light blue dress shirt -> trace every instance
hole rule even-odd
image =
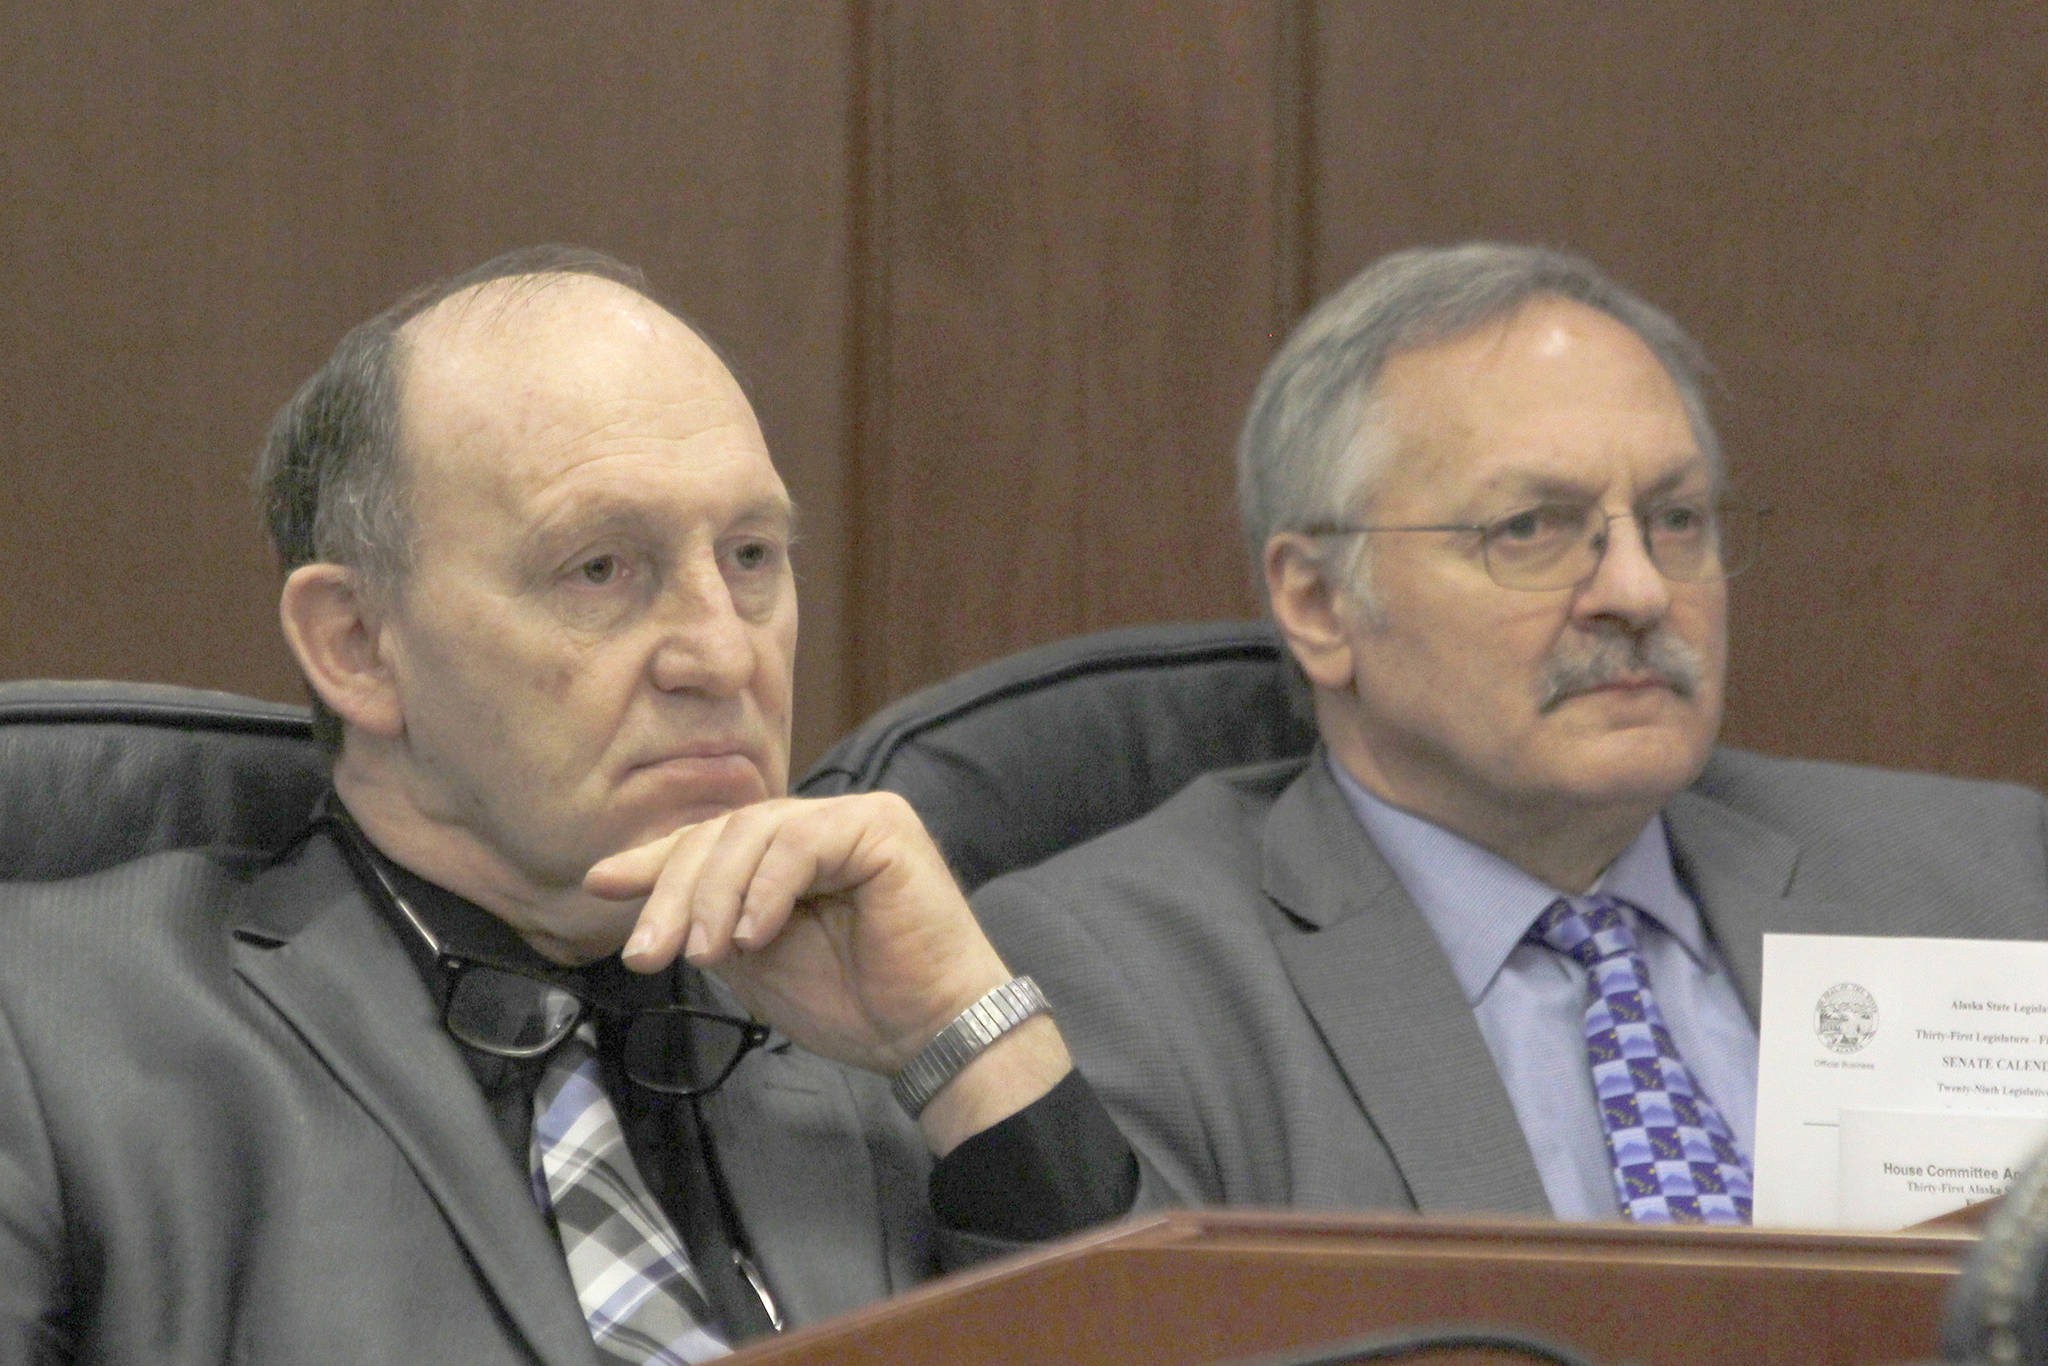
[[[1585,970],[1566,956],[1524,940],[1536,917],[1563,894],[1483,848],[1367,793],[1332,756],[1329,767],[1362,825],[1439,939],[1471,1005],[1521,1123],[1552,1209],[1559,1218],[1616,1218],[1620,1211],[1584,1044]],[[1662,815],[1653,818],[1594,887],[1643,912],[1629,913],[1663,1017],[1695,1081],[1719,1107],[1744,1155],[1753,1154],[1758,1040],[1733,979],[1705,932],[1697,907],[1676,876]]]

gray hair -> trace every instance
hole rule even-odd
[[[612,281],[675,313],[649,292],[643,272],[603,253],[580,247],[551,245],[517,249],[419,289],[345,334],[331,355],[274,417],[259,454],[253,480],[259,507],[284,573],[316,561],[342,564],[358,571],[371,591],[389,591],[402,584],[413,559],[412,529],[404,464],[400,457],[398,410],[404,358],[400,333],[404,324],[454,295],[492,280],[584,274]],[[340,722],[313,696],[315,734],[330,750],[339,749]]]
[[[1241,523],[1257,581],[1263,586],[1263,549],[1272,534],[1351,516],[1371,497],[1388,466],[1395,443],[1375,392],[1381,373],[1394,354],[1441,343],[1512,315],[1537,296],[1561,296],[1607,314],[1632,330],[1656,357],[1673,380],[1698,445],[1719,478],[1722,457],[1704,396],[1712,371],[1702,349],[1669,316],[1615,282],[1585,258],[1543,247],[1477,242],[1399,251],[1374,262],[1307,315],[1268,366],[1254,395],[1239,441],[1238,470]],[[1345,542],[1353,548],[1346,575],[1359,590],[1366,537]]]

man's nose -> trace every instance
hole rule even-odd
[[[1604,536],[1604,550],[1592,576],[1579,589],[1573,603],[1574,615],[1580,619],[1616,621],[1641,630],[1661,621],[1671,604],[1670,582],[1652,561],[1638,519],[1632,512],[1608,513]]]
[[[650,677],[655,687],[665,692],[695,691],[715,695],[730,695],[741,691],[752,675],[755,662],[753,636],[733,599],[730,588],[714,561],[678,576],[656,606],[660,632],[650,663]]]

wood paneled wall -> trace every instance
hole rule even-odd
[[[432,0],[278,6],[251,0],[8,0],[17,17],[0,52],[0,245],[17,285],[0,297],[5,468],[0,555],[0,675],[158,678],[296,699],[302,694],[275,627],[276,577],[247,493],[248,471],[267,419],[347,328],[413,286],[525,242],[580,241],[631,259],[737,357],[807,522],[809,607],[799,689],[811,698],[839,691],[844,619],[832,599],[843,574],[850,300],[855,18],[847,5],[531,0],[496,7]],[[804,735],[812,748],[839,726],[829,702]]]
[[[1479,235],[1537,240],[1583,249],[1687,323],[1722,366],[1722,425],[1739,477],[1780,510],[1767,561],[1736,586],[1730,736],[1768,749],[2048,782],[2048,533],[2042,530],[2048,288],[2048,11],[2032,1],[1690,4],[1034,0],[778,0],[366,4],[12,0],[0,65],[0,247],[16,286],[1,296],[0,675],[143,676],[294,697],[274,622],[274,575],[248,507],[245,470],[267,416],[345,328],[409,285],[523,241],[582,240],[636,260],[739,359],[806,518],[799,758],[892,696],[1008,649],[1114,623],[1255,612],[1234,527],[1230,457],[1240,410],[1277,339],[1308,304],[1385,249]]]

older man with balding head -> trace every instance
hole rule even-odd
[[[1730,490],[1703,397],[1705,360],[1676,323],[1580,258],[1531,247],[1472,244],[1401,252],[1369,267],[1307,317],[1273,360],[1254,398],[1240,450],[1242,520],[1275,623],[1312,691],[1322,744],[1309,758],[1204,777],[1147,819],[977,893],[975,908],[1005,957],[1042,981],[1081,1063],[1141,1152],[1184,1197],[1213,1201],[1733,1222],[1749,1219],[1762,935],[1768,930],[2033,938],[2048,935],[2048,814],[2039,795],[2015,788],[1771,759],[1720,747],[1729,579],[1755,551],[1758,515]]]
[[[518,252],[423,291],[352,332],[276,420],[258,477],[286,577],[280,617],[334,753],[332,798],[292,846],[260,855],[180,850],[77,882],[9,889],[0,984],[0,1362],[561,1362],[702,1361],[741,1339],[856,1307],[959,1260],[1122,1213],[1137,1190],[1131,1152],[1078,1076],[1036,990],[995,955],[912,812],[887,794],[808,802],[785,797],[797,611],[791,562],[795,514],[744,394],[713,348],[620,263],[580,250]]]

